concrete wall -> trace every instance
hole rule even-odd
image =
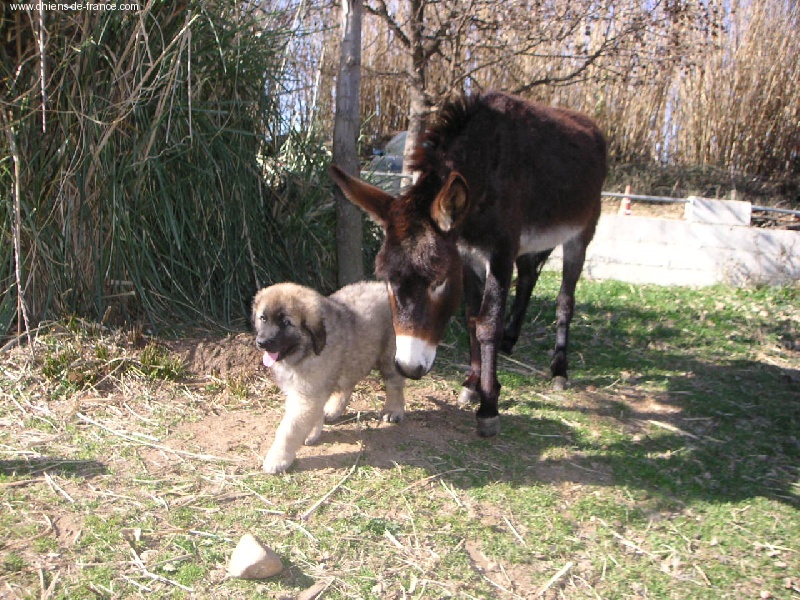
[[[800,231],[771,230],[748,227],[629,216],[602,215],[594,240],[588,250],[584,276],[591,279],[614,279],[634,283],[651,283],[664,285],[705,286],[724,283],[740,286],[767,284],[782,284],[800,280]],[[560,249],[556,249],[547,268],[561,269]]]

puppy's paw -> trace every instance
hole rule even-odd
[[[350,393],[334,392],[327,400],[324,407],[324,420],[329,423],[335,421],[342,415],[346,408],[350,398]]]
[[[318,440],[320,436],[323,429],[323,424],[319,423],[311,432],[306,438],[304,442],[305,445],[311,445],[315,444]]]
[[[282,455],[268,453],[263,462],[262,469],[265,473],[272,474],[277,474],[285,472],[293,462],[293,457],[289,457]]]
[[[389,423],[400,423],[405,418],[405,412],[402,408],[401,410],[383,410],[381,417],[382,421]]]
[[[327,404],[324,411],[324,420],[326,423],[330,423],[334,422],[340,418],[344,411],[344,407],[329,407]]]

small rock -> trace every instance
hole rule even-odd
[[[262,543],[251,534],[244,534],[232,554],[228,567],[229,575],[244,579],[264,579],[280,573],[283,568],[281,560],[273,550]]]

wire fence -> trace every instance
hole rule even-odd
[[[601,196],[605,198],[611,198],[628,199],[632,201],[639,201],[655,203],[680,203],[685,204],[689,202],[689,198],[641,195],[624,192],[602,192]],[[362,176],[380,187],[391,188],[396,192],[399,188],[400,182],[404,176],[401,173],[380,171],[363,171]],[[785,209],[781,208],[757,205],[751,205],[751,210],[761,212],[772,212],[800,217],[800,210]]]

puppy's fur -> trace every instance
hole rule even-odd
[[[301,445],[314,443],[321,433],[324,420],[334,420],[344,411],[355,385],[374,368],[380,371],[386,383],[386,399],[383,411],[383,420],[397,423],[404,418],[403,378],[395,368],[395,339],[387,290],[384,283],[364,282],[344,287],[327,298],[309,288],[291,283],[278,284],[259,290],[252,305],[257,347],[264,351],[263,363],[272,370],[275,380],[286,396],[285,414],[277,430],[275,440],[263,461],[263,470],[268,473],[283,472],[289,467]]]

